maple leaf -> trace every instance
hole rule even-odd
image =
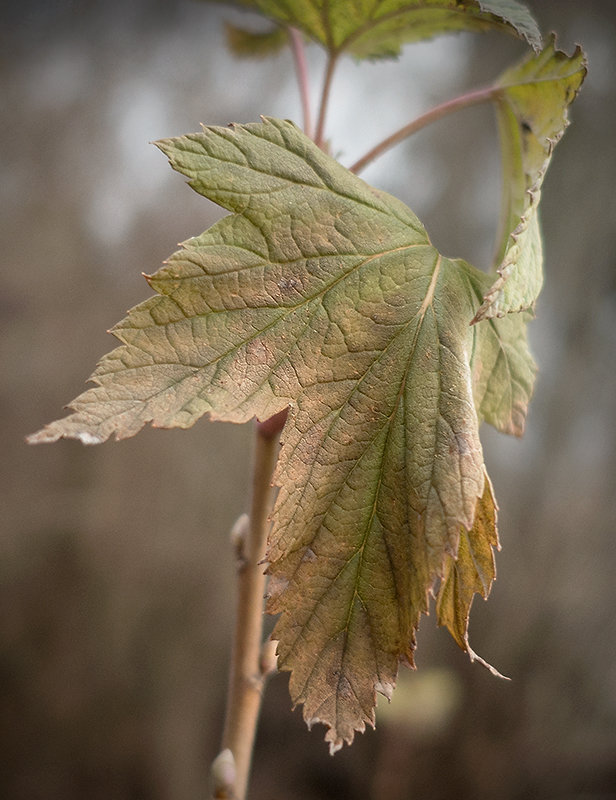
[[[362,3],[348,3],[337,0],[240,0],[240,5],[257,11],[283,25],[296,27],[308,37],[324,46],[334,57],[345,52],[357,58],[396,57],[403,44],[424,40],[447,32],[500,30],[522,37],[537,51],[541,46],[541,36],[536,23],[528,9],[516,0],[384,0]],[[259,52],[257,39],[254,51]]]
[[[72,436],[87,444],[134,435],[143,425],[188,427],[207,411],[214,418],[242,422],[255,415],[263,420],[291,404],[276,480],[280,487],[268,555],[271,577],[269,611],[283,611],[277,627],[281,668],[293,670],[290,687],[295,701],[304,702],[306,717],[324,721],[333,750],[373,719],[375,688],[390,694],[401,658],[411,664],[418,616],[427,609],[428,593],[457,549],[461,529],[472,530],[477,502],[484,494],[484,467],[478,432],[480,415],[503,429],[515,427],[527,401],[516,387],[532,383],[533,365],[518,327],[497,319],[472,328],[468,324],[489,278],[464,262],[443,258],[431,244],[421,223],[403,203],[370,187],[321,151],[290,122],[270,120],[228,128],[208,127],[201,133],[159,142],[174,168],[188,176],[192,187],[234,213],[186,243],[149,282],[158,294],[136,307],[112,331],[124,344],[102,359],[93,377],[95,384],[72,403],[73,414],[30,437],[34,443]]]
[[[571,57],[555,49],[555,39],[553,35],[544,50],[505,72],[496,84],[500,89],[494,97],[500,135],[503,170],[503,197],[501,225],[501,241],[497,255],[498,273],[473,321],[533,308],[543,282],[543,257],[538,212],[542,183],[554,149],[569,123],[568,109],[578,93],[587,71],[584,52],[578,47]]]

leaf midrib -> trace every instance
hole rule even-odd
[[[358,587],[365,547],[372,530],[372,524],[376,514],[383,473],[381,468],[374,492],[372,509],[365,526],[362,542],[344,563],[316,602],[289,650],[294,649],[304,630],[329,592],[337,582],[344,571],[355,558],[359,557],[353,589],[353,595],[349,602],[349,611],[345,625],[329,638],[328,643],[341,633],[345,632],[345,642],[341,658],[341,668],[344,663],[349,628],[357,598],[366,611],[367,618],[371,619]],[[424,303],[417,314],[399,331],[392,338],[382,352],[381,357],[394,340],[398,338],[420,316],[410,350],[397,395],[391,413],[377,431],[341,482],[339,489],[330,500],[328,505],[320,515],[322,519],[326,516],[342,490],[372,444],[381,434],[384,427],[388,427],[380,459],[381,464],[384,459],[388,448],[393,420],[397,412],[405,387],[411,364],[416,354],[418,339],[429,303]],[[433,296],[433,288],[437,281],[442,259],[440,254],[436,262],[426,299]],[[370,370],[369,368],[355,386],[351,394],[337,412],[329,427],[329,432],[338,417]],[[386,536],[384,538],[385,548],[387,553],[397,597],[401,598]],[[302,496],[295,506],[301,507],[301,501],[308,485],[314,466],[313,461]],[[319,662],[318,658],[301,690],[303,692]],[[311,545],[321,529],[321,524],[309,543],[302,543],[301,548]],[[289,578],[293,579],[299,569],[299,564]],[[300,549],[288,550],[288,555]]]

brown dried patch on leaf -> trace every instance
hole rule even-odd
[[[471,660],[477,660],[497,675],[497,671],[476,655],[470,647],[468,637],[468,628],[471,605],[475,594],[480,594],[484,599],[488,598],[496,573],[494,557],[494,548],[499,548],[499,543],[496,525],[497,509],[490,480],[486,474],[485,488],[482,497],[478,500],[473,527],[469,530],[462,527],[457,555],[448,557],[437,597],[436,605],[438,624],[447,627],[457,644],[470,655]]]

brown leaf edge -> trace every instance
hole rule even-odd
[[[472,650],[469,643],[468,630],[470,611],[475,594],[480,594],[486,601],[496,576],[494,549],[500,550],[497,526],[498,507],[495,500],[492,484],[486,471],[484,492],[477,502],[473,527],[469,530],[462,526],[457,554],[448,557],[436,598],[437,625],[446,627],[460,648],[468,654],[471,662],[477,661],[497,677],[510,680]]]

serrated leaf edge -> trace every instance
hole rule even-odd
[[[541,197],[541,188],[555,147],[561,139],[570,124],[569,113],[569,108],[579,93],[581,86],[581,82],[564,109],[564,122],[562,128],[555,137],[546,137],[547,147],[546,157],[534,183],[525,191],[530,199],[525,211],[521,216],[518,224],[508,237],[511,244],[507,246],[505,258],[497,269],[498,277],[484,296],[482,304],[469,324],[473,325],[485,319],[496,317],[501,318],[507,314],[528,310],[532,311],[535,304],[522,304],[517,308],[503,310],[496,308],[496,299],[516,266],[520,252],[517,246],[518,239],[528,228],[532,218],[537,212]],[[550,37],[545,49],[552,48],[554,53],[565,53],[557,49],[556,36],[553,32]],[[569,58],[573,60],[585,54],[579,44]],[[587,61],[584,55],[580,65],[585,72],[587,68]],[[500,93],[495,93],[495,102],[501,102]],[[509,87],[505,86],[500,87],[503,92]]]

